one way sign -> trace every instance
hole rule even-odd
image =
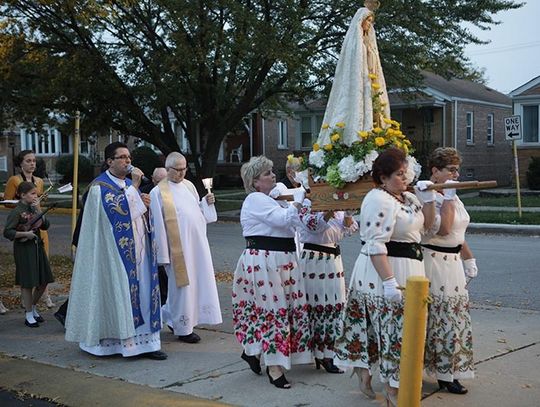
[[[515,115],[508,117],[504,118],[505,134],[507,140],[517,140],[522,138],[521,129],[521,115]]]

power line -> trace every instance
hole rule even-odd
[[[505,52],[530,48],[536,47],[540,46],[540,41],[534,41],[536,42],[525,43],[510,45],[499,47],[489,49],[489,48],[482,50],[468,52],[469,55],[483,55],[496,53]]]

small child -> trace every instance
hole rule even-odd
[[[37,189],[35,185],[30,182],[24,181],[19,184],[17,191],[20,201],[8,216],[3,235],[14,242],[14,254],[16,269],[16,284],[20,285],[25,309],[25,325],[32,328],[38,327],[40,322],[44,321],[37,311],[36,306],[48,283],[54,281],[47,256],[44,250],[43,241],[38,233],[39,229],[46,230],[49,226],[48,220],[43,217],[33,224],[29,224],[39,217]]]

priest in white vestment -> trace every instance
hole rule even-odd
[[[162,308],[163,320],[180,340],[189,343],[199,342],[200,338],[193,330],[198,324],[208,324],[213,325],[222,323],[222,319],[211,254],[207,236],[206,224],[218,220],[214,204],[216,197],[211,193],[200,199],[195,186],[184,178],[187,168],[186,158],[181,154],[173,151],[166,159],[167,178],[163,180],[151,192],[151,214],[155,228],[158,264],[165,265],[168,278],[168,296],[166,304]]]
[[[117,354],[128,356],[142,355],[157,360],[166,359],[167,355],[161,351],[160,332],[161,328],[160,303],[156,256],[151,243],[151,229],[146,217],[149,196],[140,194],[138,188],[143,174],[140,170],[131,166],[130,152],[125,144],[116,142],[106,147],[105,156],[108,169],[93,181],[86,197],[73,273],[66,323],[66,340],[77,342],[82,350],[97,356]],[[125,177],[132,173],[132,181]]]

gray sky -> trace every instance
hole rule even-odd
[[[495,15],[494,19],[502,23],[494,27],[489,31],[483,31],[475,28],[473,32],[482,40],[491,40],[490,44],[480,45],[473,45],[466,47],[466,54],[474,65],[480,68],[485,68],[485,76],[487,80],[487,85],[503,93],[507,93],[540,75],[540,0],[527,0],[525,5],[521,9],[505,11]]]

